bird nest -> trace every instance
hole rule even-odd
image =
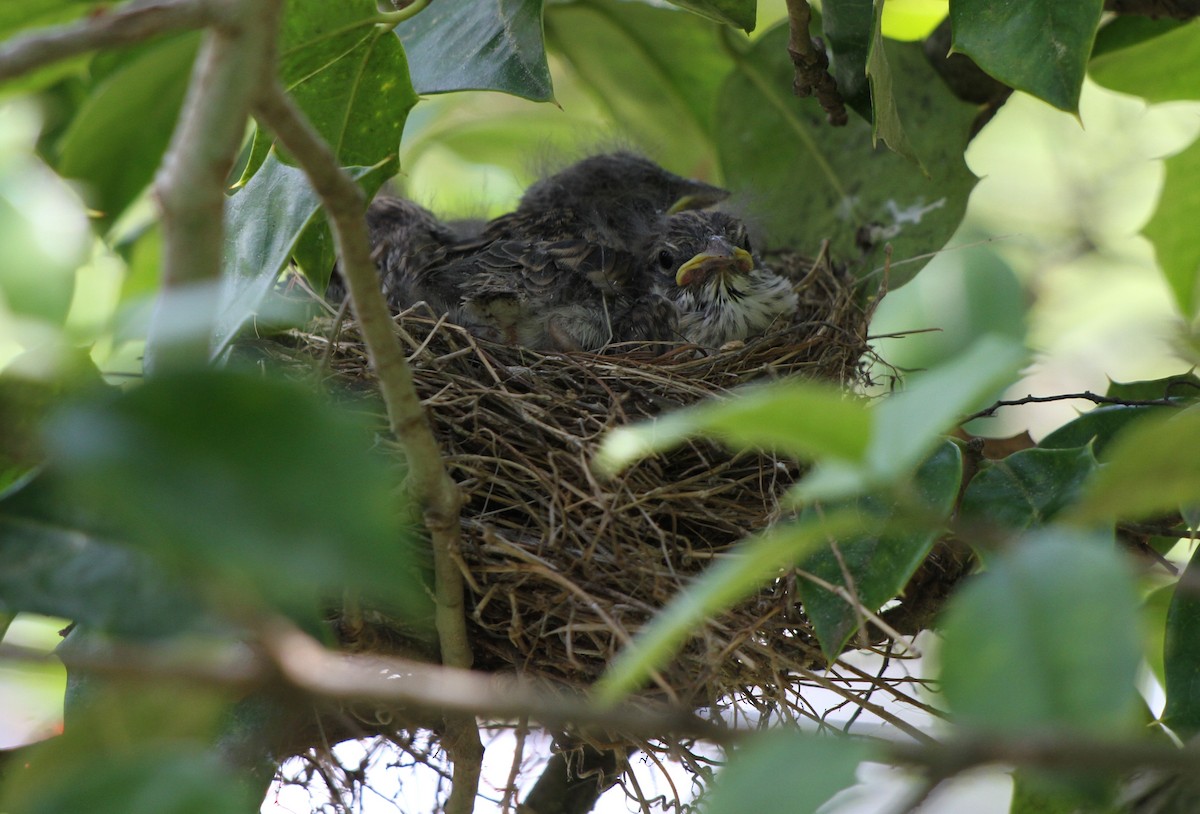
[[[634,634],[716,557],[779,517],[779,497],[802,473],[798,462],[765,452],[733,453],[701,439],[636,464],[611,481],[598,478],[590,466],[605,432],[710,398],[727,396],[736,386],[797,375],[855,387],[867,381],[869,311],[854,278],[839,265],[787,256],[771,260],[795,282],[800,304],[791,320],[758,337],[711,354],[683,345],[659,354],[637,349],[599,353],[543,353],[487,342],[417,307],[396,316],[395,324],[450,473],[463,492],[461,560],[476,668],[512,672],[576,688],[593,682]],[[738,689],[791,686],[788,676],[821,664],[820,656],[789,579],[781,579],[705,625],[661,675],[655,692],[696,708],[711,707]],[[366,350],[355,324],[323,318],[291,336],[308,364],[326,364],[332,377],[356,389],[372,381]]]

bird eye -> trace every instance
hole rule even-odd
[[[657,258],[660,265],[663,269],[668,269],[674,264],[674,258],[671,252],[664,250],[660,251]]]

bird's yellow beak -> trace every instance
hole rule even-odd
[[[712,238],[704,251],[696,255],[679,267],[676,276],[676,283],[680,288],[709,279],[715,272],[725,275],[740,274],[748,274],[754,267],[753,257],[748,251],[732,246],[722,238]]]

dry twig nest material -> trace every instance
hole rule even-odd
[[[767,261],[794,281],[800,303],[791,320],[774,325],[766,334],[710,354],[684,344],[660,354],[616,348],[605,354],[539,352],[486,342],[416,306],[394,320],[450,471],[464,494],[462,558],[477,667],[548,679],[577,688],[594,681],[633,634],[715,557],[778,516],[777,497],[799,476],[798,463],[765,452],[736,454],[701,440],[636,465],[609,482],[596,478],[590,465],[606,431],[729,392],[746,383],[797,375],[855,386],[866,380],[868,311],[849,272],[828,261],[781,255]],[[791,668],[820,661],[808,626],[787,584],[779,582],[705,627],[674,663],[658,690],[672,699],[700,708],[740,687],[780,685]],[[326,365],[333,379],[358,387],[372,379],[365,350],[354,323],[321,319],[296,336],[300,351]]]

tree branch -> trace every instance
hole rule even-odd
[[[1167,398],[1144,400],[1134,400],[1100,395],[1087,391],[1079,393],[1044,396],[1036,396],[1030,395],[1016,400],[999,400],[988,407],[964,418],[962,424],[978,418],[991,417],[1001,408],[1036,403],[1044,403],[1068,400],[1086,400],[1098,405],[1181,407],[1181,402],[1177,399]]]
[[[415,389],[411,370],[392,330],[391,319],[381,293],[376,266],[372,258],[365,221],[365,195],[341,169],[335,157],[276,81],[262,87],[255,111],[305,171],[324,205],[341,259],[340,268],[384,397],[391,431],[404,447],[409,468],[407,485],[422,509],[424,522],[431,536],[435,571],[435,619],[443,665],[468,669],[473,659],[466,627],[464,591],[459,563],[461,494],[445,468],[439,447]],[[473,717],[456,717],[447,721],[455,767],[455,784],[445,810],[451,814],[472,810],[483,749]]]
[[[787,50],[795,69],[793,91],[796,96],[804,98],[815,95],[826,113],[829,123],[834,126],[845,126],[849,120],[843,99],[835,81],[828,71],[829,61],[822,42],[811,37],[809,30],[811,11],[807,0],[787,0],[789,23],[789,40]]]
[[[221,275],[226,180],[244,140],[251,101],[264,73],[273,68],[280,1],[211,0],[206,4],[211,22],[194,66],[183,109],[154,184],[154,196],[161,210],[163,233],[162,287],[152,315],[144,362],[147,373],[162,369],[195,367],[207,363],[209,340],[216,308],[215,286]]]
[[[16,36],[0,45],[0,82],[49,64],[96,49],[134,44],[163,33],[200,28],[207,23],[207,8],[202,0],[153,0],[149,2],[131,3],[117,10],[96,14],[71,25],[46,29]]]

